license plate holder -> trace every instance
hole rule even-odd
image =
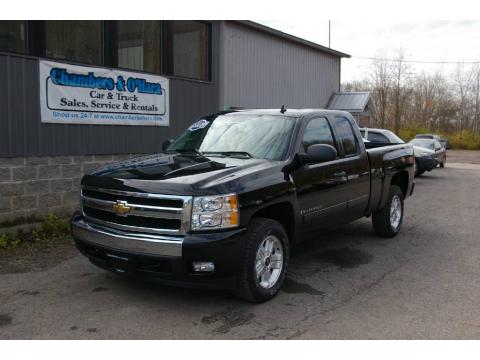
[[[109,253],[106,254],[106,255],[108,266],[114,270],[121,273],[126,272],[130,272],[128,273],[134,272],[135,268],[135,263],[133,258],[123,256]]]

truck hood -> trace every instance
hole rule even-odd
[[[249,159],[226,157],[210,157],[192,154],[156,154],[127,160],[106,166],[91,174],[85,176],[82,180],[82,185],[87,186],[129,191],[156,193],[184,195],[237,192],[241,191],[245,184],[245,178],[254,178],[257,182],[262,174],[268,175],[274,167],[282,166],[283,162],[260,159]],[[244,181],[238,182],[241,177]]]

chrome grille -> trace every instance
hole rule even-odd
[[[143,233],[178,235],[185,235],[188,231],[190,227],[190,223],[192,200],[192,196],[183,196],[130,192],[83,186],[81,192],[81,197],[82,211],[85,218],[95,223],[117,229],[128,231]],[[120,205],[121,208],[127,209],[124,214],[120,213],[114,209]]]

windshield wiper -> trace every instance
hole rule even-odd
[[[178,152],[179,153],[192,153],[200,155],[204,155],[199,150],[195,149],[173,149],[171,150],[167,150],[168,153]]]
[[[239,157],[239,156],[243,158],[253,158],[255,157],[251,154],[247,152],[243,151],[209,151],[205,152],[202,154],[217,155],[217,154],[220,155],[230,157]]]

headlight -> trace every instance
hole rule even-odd
[[[194,197],[191,224],[191,230],[218,229],[231,228],[239,225],[238,197],[234,194],[228,195]]]

